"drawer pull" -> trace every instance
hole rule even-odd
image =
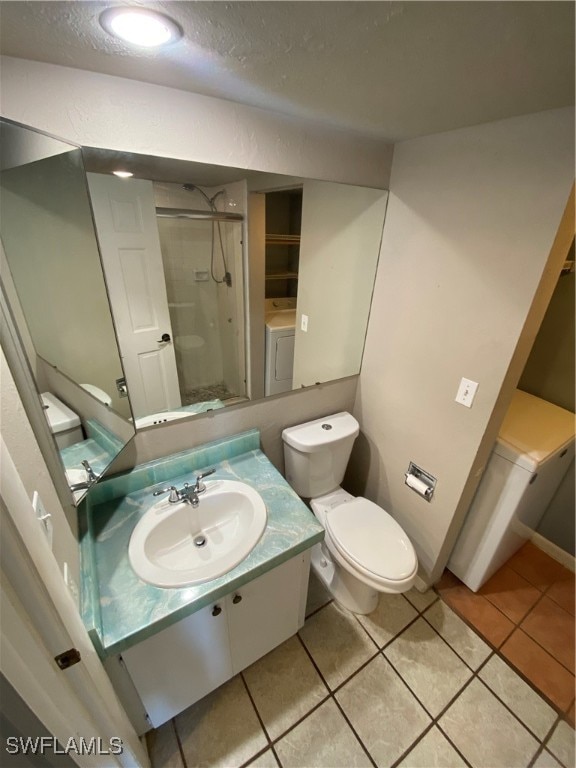
[[[217,616],[221,614],[222,610],[222,609],[219,605],[215,605],[212,610],[212,616],[216,617]]]
[[[242,596],[236,593],[232,599],[233,604],[237,604],[241,602],[242,600]]]

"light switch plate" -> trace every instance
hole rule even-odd
[[[308,330],[308,316],[302,313],[301,318],[301,331],[303,332],[307,332]]]
[[[471,409],[478,387],[478,383],[462,377],[455,400],[455,401]]]
[[[51,515],[47,511],[37,491],[34,491],[32,501],[32,506],[38,520],[41,525],[50,546],[52,549],[53,537],[53,528]]]

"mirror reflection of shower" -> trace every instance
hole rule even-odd
[[[172,328],[182,406],[191,406],[202,403],[203,409],[216,408],[246,400],[243,274],[243,200],[245,193],[241,182],[206,191],[195,184],[154,184],[157,209],[157,218],[171,324]]]
[[[228,270],[225,251],[222,236],[221,221],[212,219],[211,222],[212,228],[211,251],[210,269],[212,279],[217,283],[225,282],[228,287],[231,287],[231,275]],[[215,201],[219,196],[225,194],[224,190],[219,190],[211,198],[199,187],[193,184],[184,184],[183,189],[187,191],[196,191],[201,194],[214,214],[218,212]],[[214,261],[216,246],[215,230],[216,226],[218,231],[218,238],[223,269],[224,270],[223,277],[219,280],[215,274]]]

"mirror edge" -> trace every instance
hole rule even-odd
[[[51,479],[72,531],[77,530],[76,509],[72,494],[65,479],[65,470],[55,444],[46,419],[43,413],[38,392],[26,354],[6,296],[3,280],[0,275],[0,344],[11,372],[28,419],[49,472]]]

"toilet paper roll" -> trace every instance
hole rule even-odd
[[[417,492],[422,496],[426,498],[430,494],[431,490],[430,486],[427,483],[413,475],[407,473],[406,478],[406,484]]]

